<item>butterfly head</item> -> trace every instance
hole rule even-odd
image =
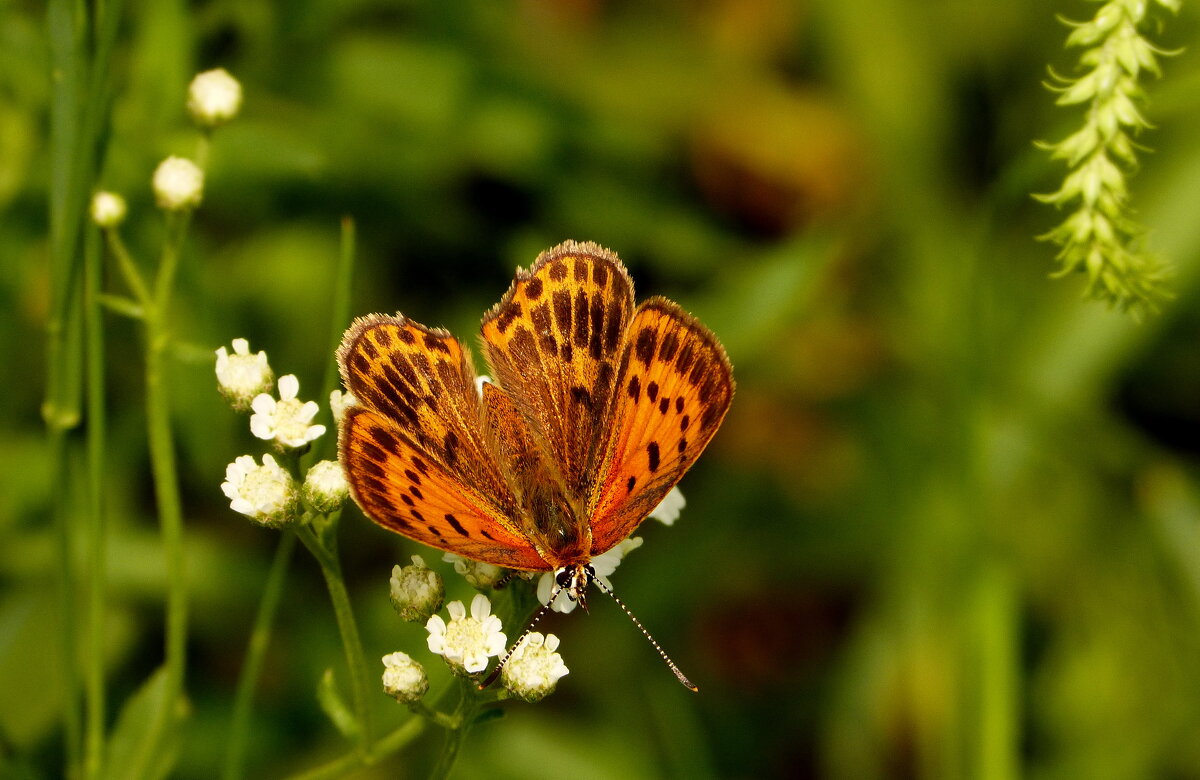
[[[555,571],[555,581],[558,588],[566,592],[567,596],[571,601],[577,602],[587,611],[587,589],[595,577],[595,569],[588,563],[578,563],[561,567]]]

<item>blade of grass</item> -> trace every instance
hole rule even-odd
[[[103,769],[106,695],[104,674],[105,638],[104,630],[106,579],[105,565],[106,547],[105,490],[104,469],[107,444],[105,411],[104,330],[99,292],[102,284],[100,231],[94,227],[85,234],[85,319],[87,378],[87,459],[88,501],[86,606],[87,616],[87,639],[85,655],[85,674],[84,777],[97,778]]]
[[[245,751],[255,690],[270,640],[273,624],[282,595],[290,563],[296,543],[296,534],[283,533],[280,538],[254,622],[244,664],[239,677],[232,716],[223,777],[227,780],[237,780],[243,776]]]

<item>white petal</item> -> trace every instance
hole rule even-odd
[[[253,435],[261,439],[268,440],[274,438],[275,434],[273,424],[273,420],[267,415],[256,414],[251,416],[250,421],[250,429]]]
[[[677,485],[672,488],[655,509],[650,512],[649,517],[653,518],[668,526],[673,525],[686,505],[686,500]]]
[[[282,377],[278,380],[278,388],[281,399],[296,399],[299,388],[299,383],[296,376],[289,374]]]
[[[485,625],[485,631],[488,624],[486,621],[490,614],[490,601],[482,594],[476,594],[472,600],[471,605],[471,616]]]

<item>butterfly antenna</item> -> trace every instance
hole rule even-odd
[[[478,686],[478,690],[484,690],[496,680],[506,663],[524,639],[530,634],[546,613],[550,611],[550,606],[562,588],[556,585],[551,594],[548,604],[542,605],[529,620],[524,630],[489,675]]]
[[[681,684],[694,692],[698,692],[698,688],[688,679],[638,619],[618,596],[597,577],[592,580],[602,591],[609,595],[644,635],[677,678]]]

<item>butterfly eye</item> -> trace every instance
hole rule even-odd
[[[574,575],[574,569],[563,567],[556,572],[555,576],[555,580],[560,589],[570,589]]]

